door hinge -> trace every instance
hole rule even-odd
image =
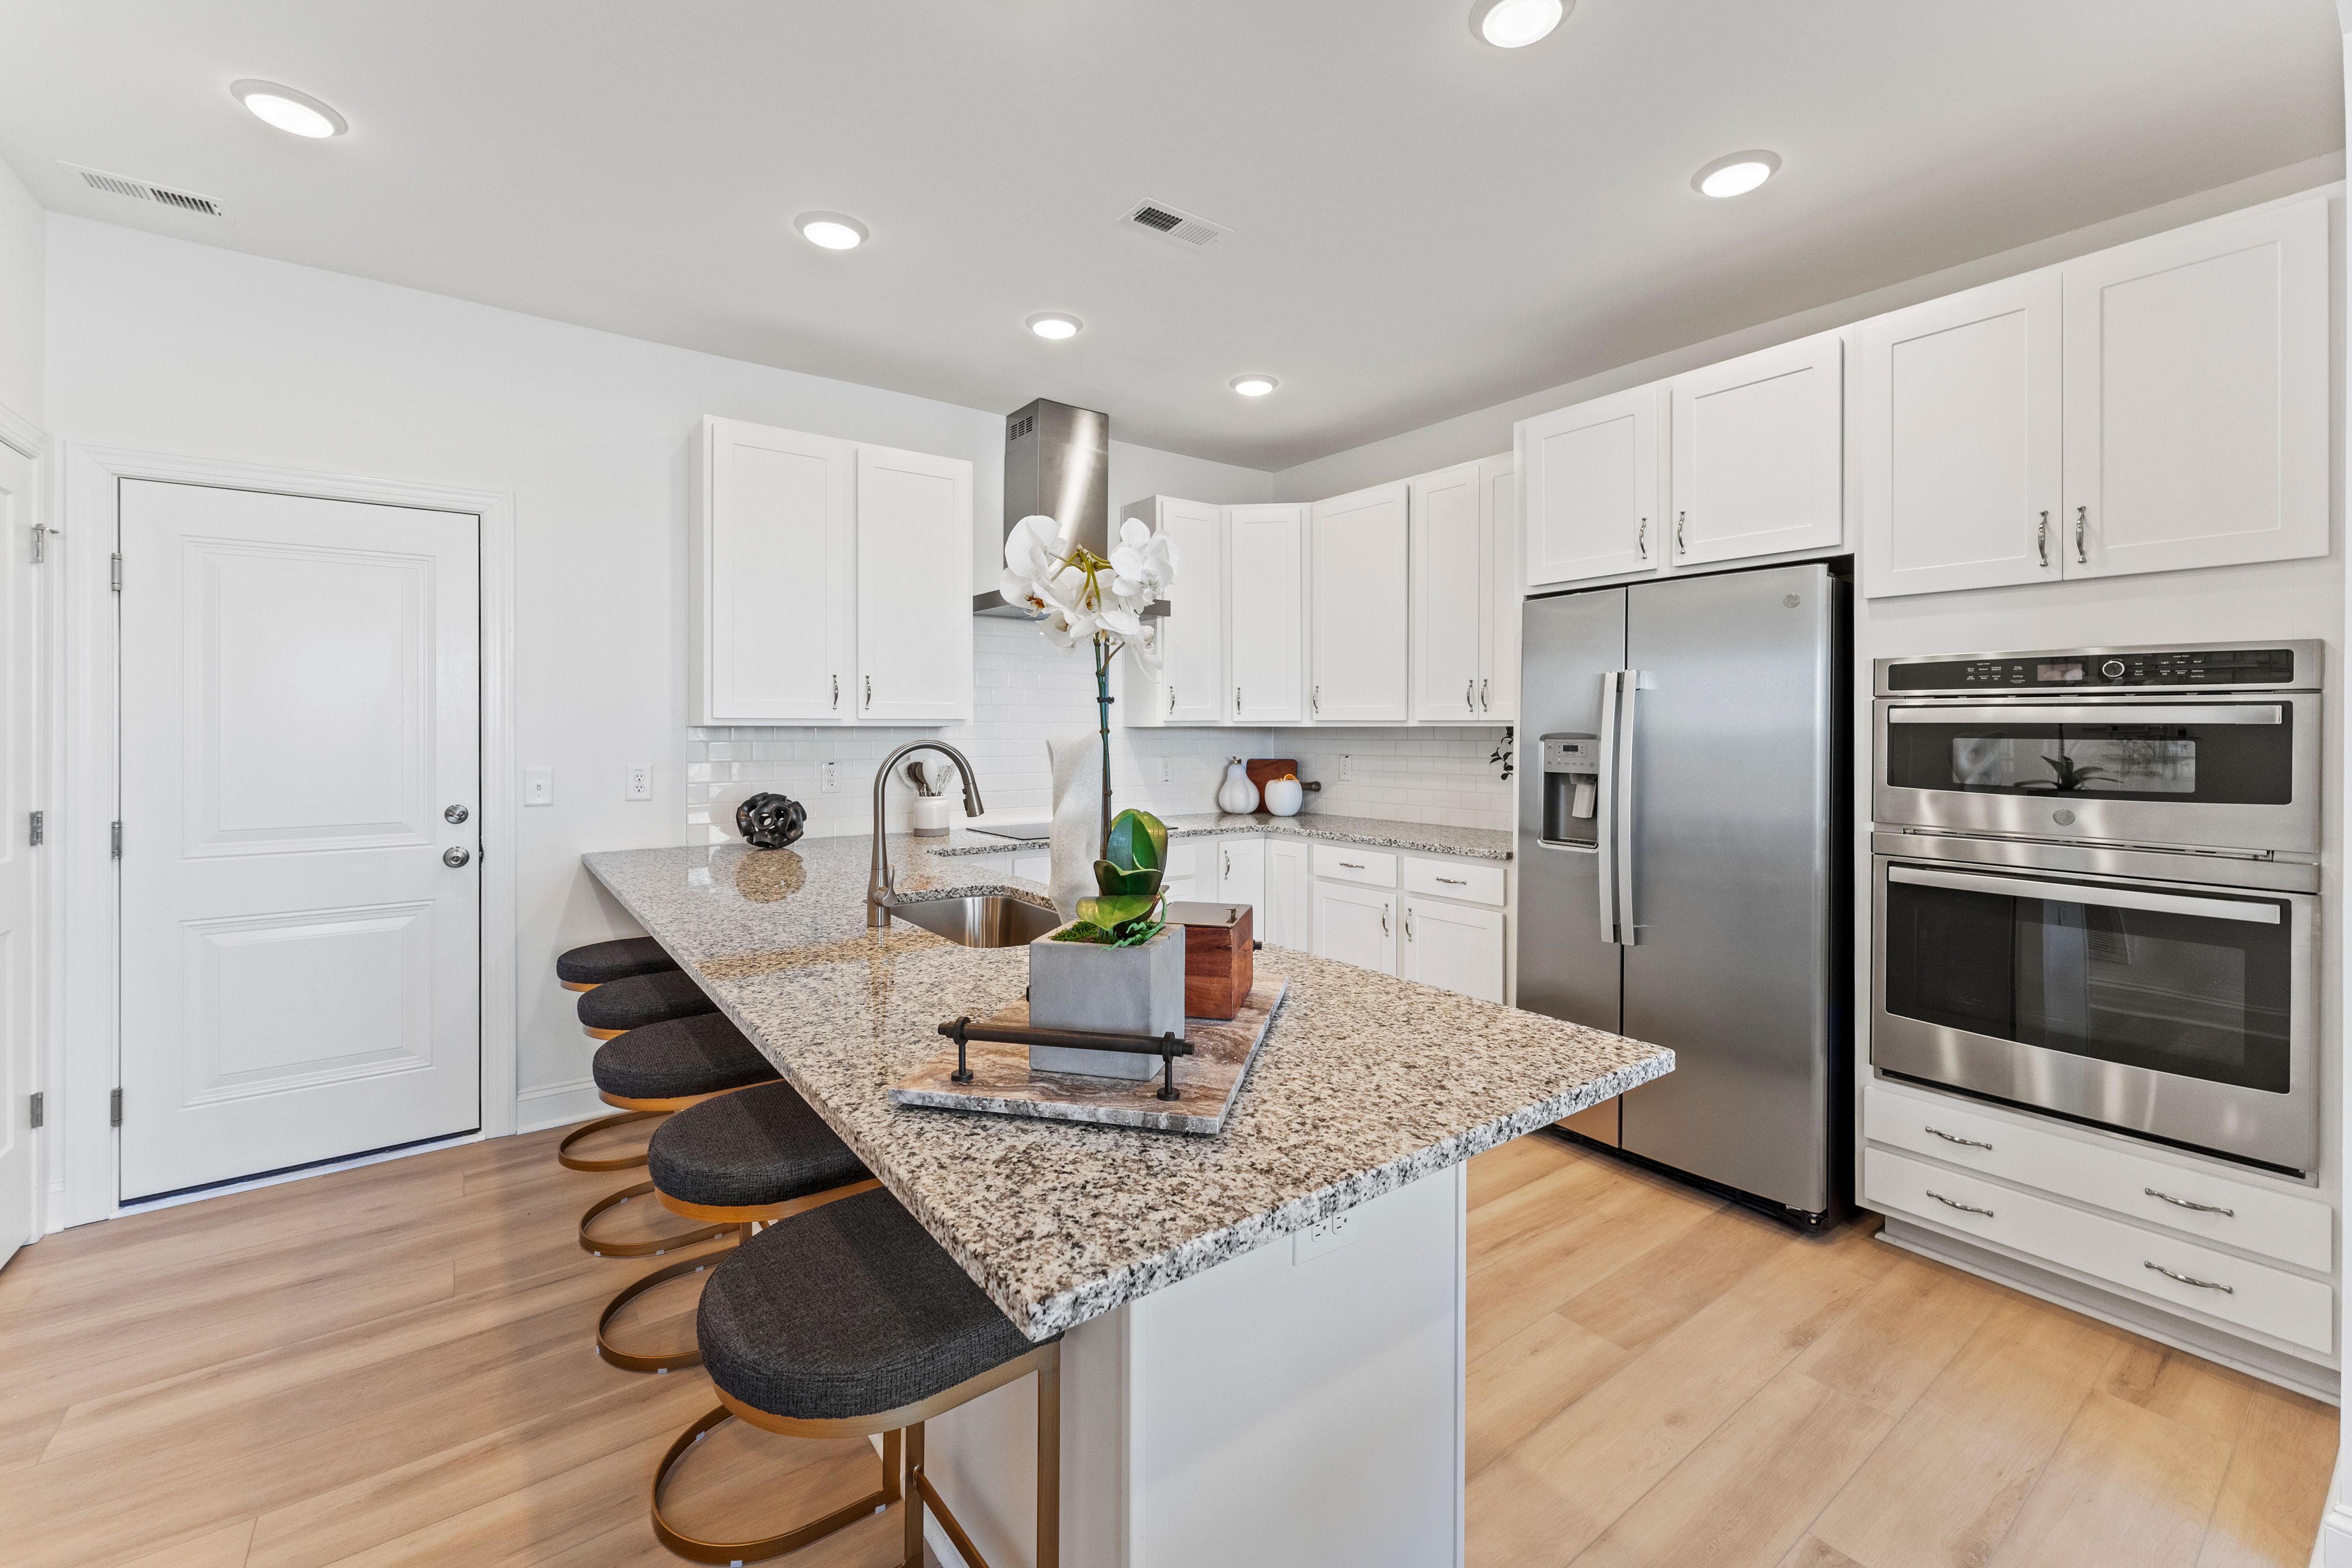
[[[119,552],[110,556],[110,587],[113,592],[121,592],[123,586],[123,558]]]
[[[45,1097],[43,1092],[37,1092],[29,1094],[29,1128],[40,1129],[45,1124]]]
[[[42,845],[45,839],[45,811],[34,810],[29,815],[28,845],[35,847]]]
[[[110,1126],[121,1128],[123,1122],[123,1091],[118,1086],[110,1092]]]
[[[46,538],[52,530],[38,523],[31,526],[30,559],[33,564],[44,564],[46,559]]]
[[[110,850],[111,857],[118,860],[121,858],[123,840],[122,835],[123,825],[119,820],[110,824]]]

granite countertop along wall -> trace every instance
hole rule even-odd
[[[868,840],[833,837],[765,853],[735,844],[589,853],[586,867],[705,988],[1019,1327],[1039,1340],[1663,1074],[1673,1063],[1665,1050],[1286,949],[1266,947],[1258,962],[1290,977],[1290,990],[1223,1134],[1205,1137],[891,1105],[888,1087],[943,1047],[935,1025],[963,1014],[983,1017],[1020,997],[1026,984],[1026,949],[969,950],[900,921],[882,932],[865,925]],[[1002,892],[1044,906],[1045,890],[1026,883],[973,878],[954,854],[986,841],[958,831],[946,841],[889,840],[902,896],[918,899]]]
[[[1500,831],[1303,812],[1289,819],[1265,814],[1198,813],[1163,817],[1171,840],[1250,833],[1362,845],[1390,850],[1501,861],[1513,859],[1513,832]],[[1022,841],[979,835],[961,835],[937,852],[948,856],[1008,852],[1024,847]]]

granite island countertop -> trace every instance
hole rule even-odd
[[[1251,834],[1362,845],[1368,847],[1505,862],[1513,858],[1514,833],[1505,830],[1468,828],[1303,811],[1288,818],[1265,813],[1238,814],[1216,812],[1172,815],[1162,818],[1172,841],[1223,835]],[[948,846],[933,852],[949,857],[1037,849],[1045,840],[1021,841],[958,832]]]
[[[1664,1074],[1673,1064],[1665,1050],[1271,946],[1258,963],[1288,977],[1291,988],[1221,1135],[1207,1137],[892,1105],[887,1090],[944,1046],[935,1026],[962,1014],[984,1017],[1023,995],[1026,949],[968,949],[901,921],[880,932],[865,925],[868,839],[841,836],[764,852],[731,845],[608,852],[583,856],[588,870],[704,988],[1019,1328],[1039,1340]],[[1001,892],[1044,906],[1043,888],[956,863],[961,832],[946,841],[890,837],[900,894],[912,900]]]

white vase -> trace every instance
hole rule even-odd
[[[911,801],[910,830],[915,836],[946,837],[950,831],[950,801],[946,796],[919,796]]]
[[[1295,778],[1269,779],[1264,789],[1265,807],[1272,815],[1282,817],[1295,816],[1301,809],[1304,792],[1300,781]]]
[[[1255,811],[1258,805],[1258,789],[1247,776],[1245,764],[1241,758],[1234,758],[1227,768],[1223,781],[1216,794],[1216,802],[1221,811],[1230,814],[1247,814]]]

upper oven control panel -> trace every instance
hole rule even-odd
[[[2319,644],[2315,642],[2286,642],[2263,644],[2203,644],[2039,651],[1998,654],[1931,655],[1879,660],[1876,668],[1878,695],[1979,695],[1996,691],[2035,695],[2104,690],[2316,689],[2319,684]]]

